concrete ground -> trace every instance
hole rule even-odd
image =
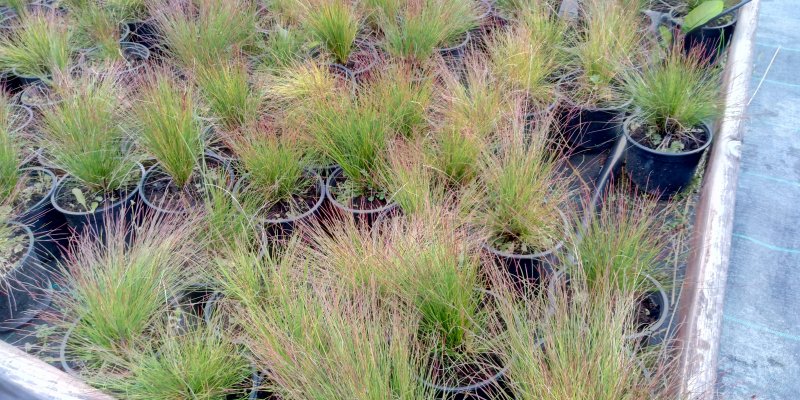
[[[800,399],[800,247],[800,93],[800,0],[762,0],[756,39],[756,55],[751,87],[751,98],[742,148],[742,160],[734,222],[734,239],[727,287],[720,350],[718,387],[722,399]]]

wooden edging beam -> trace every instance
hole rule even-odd
[[[754,0],[740,9],[737,25],[730,48],[722,86],[725,97],[725,110],[722,118],[717,122],[715,141],[710,153],[699,200],[693,234],[691,238],[691,251],[678,307],[677,343],[679,347],[678,365],[680,398],[695,399],[714,399],[720,334],[731,244],[735,201],[741,155],[740,150],[754,56],[754,43],[760,0]]]
[[[89,386],[80,380],[67,374],[56,368],[0,340],[0,399],[52,400],[113,400],[112,398]]]

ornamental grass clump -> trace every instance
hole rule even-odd
[[[299,138],[297,134],[290,131],[280,131],[255,128],[239,133],[233,141],[234,153],[238,156],[243,174],[238,188],[246,195],[245,200],[254,200],[257,204],[247,204],[248,208],[255,206],[254,212],[271,220],[282,219],[301,215],[313,207],[320,195],[317,185],[318,178],[310,169],[316,164],[312,154]]]
[[[72,31],[61,17],[51,13],[47,14],[38,12],[26,15],[20,22],[20,27],[11,31],[9,35],[3,35],[0,39],[0,68],[11,71],[15,71],[16,74],[44,79],[51,79],[54,72],[59,71],[65,72],[70,64],[75,47]]]
[[[152,346],[156,344],[155,328],[164,323],[169,317],[176,298],[190,283],[198,270],[202,244],[195,240],[195,225],[200,220],[195,216],[182,216],[180,220],[165,218],[147,218],[142,225],[131,226],[122,218],[106,219],[105,230],[102,236],[87,235],[77,240],[64,264],[60,285],[66,289],[55,294],[54,301],[63,314],[55,321],[58,326],[69,330],[65,345],[67,360],[73,369],[80,368],[91,381],[94,376],[101,378],[93,384],[104,385],[102,374],[124,368],[130,361],[128,353],[142,350],[141,346]]]
[[[19,183],[20,145],[17,137],[15,137],[11,131],[10,122],[10,115],[9,100],[8,96],[4,94],[0,94],[0,205],[8,204]]]
[[[385,48],[392,56],[419,64],[425,63],[435,55],[437,49],[450,47],[460,44],[465,38],[468,32],[478,26],[478,10],[476,2],[453,0],[411,0],[399,6],[393,7],[379,7],[379,25],[385,37]]]
[[[489,237],[488,244],[496,250],[518,254],[533,254],[554,248],[567,235],[563,213],[568,212],[570,192],[567,178],[558,166],[559,157],[547,147],[546,132],[532,132],[530,143],[526,143],[522,119],[518,114],[512,125],[504,128],[499,135],[497,149],[493,152],[484,154],[479,167],[478,179],[466,196],[466,209],[476,226],[486,227]]]
[[[296,399],[371,399],[375,398],[412,399],[433,399],[434,395],[431,389],[424,386],[421,378],[427,369],[423,354],[414,340],[415,316],[407,314],[394,304],[380,304],[373,294],[344,295],[335,290],[310,287],[303,283],[290,280],[274,287],[275,291],[262,307],[244,310],[244,327],[248,337],[248,348],[265,371],[269,391],[282,398]]]
[[[122,398],[134,400],[169,399],[177,400],[243,398],[253,389],[251,378],[253,371],[242,351],[242,346],[235,344],[229,335],[220,334],[219,327],[198,321],[197,325],[182,331],[163,327],[159,328],[158,339],[150,347],[142,351],[134,351],[126,356],[131,359],[129,376],[113,381],[110,390],[124,394]]]
[[[250,82],[249,70],[246,63],[242,60],[221,61],[215,64],[198,64],[195,70],[195,78],[204,102],[208,107],[211,115],[222,131],[230,132],[252,123],[258,118],[263,104],[262,96],[258,89],[254,88]]]
[[[197,116],[197,96],[194,90],[186,84],[177,82],[163,71],[155,71],[142,85],[139,98],[134,108],[134,116],[138,124],[139,138],[143,147],[158,161],[161,169],[168,174],[175,186],[185,188],[191,180],[204,152],[204,126]]]
[[[522,91],[535,108],[541,109],[556,101],[556,83],[567,59],[565,50],[568,33],[568,25],[546,8],[540,7],[524,13],[517,25],[505,32],[498,34],[490,45],[490,57],[494,73],[513,91]]]
[[[487,64],[471,58],[467,63],[466,82],[462,82],[457,73],[443,71],[443,89],[439,93],[433,112],[442,122],[433,127],[431,154],[432,163],[453,185],[460,186],[468,184],[475,178],[480,157],[492,140],[501,122],[507,119],[511,109],[509,99],[504,98],[498,81]]]
[[[621,292],[644,293],[656,290],[647,276],[658,279],[663,275],[660,258],[670,244],[670,234],[663,225],[670,209],[659,209],[658,201],[647,197],[636,197],[637,193],[629,191],[624,185],[608,191],[604,200],[597,211],[587,215],[587,222],[580,232],[580,239],[575,240],[576,245],[575,254],[580,260],[579,265],[590,289],[598,282],[609,281],[616,284]]]
[[[636,126],[632,126],[635,140],[653,149],[670,152],[678,152],[696,149],[712,139],[702,128],[705,123],[719,115],[722,109],[719,86],[719,69],[709,68],[698,50],[685,54],[676,46],[663,61],[646,68],[642,71],[628,74],[626,78],[626,89],[632,99],[633,120]]]
[[[351,54],[355,47],[355,42],[360,26],[360,17],[356,8],[349,0],[308,0],[304,5],[303,26],[308,31],[312,38],[318,42],[320,46],[334,58],[335,62],[343,65],[348,63]]]
[[[62,2],[69,12],[69,16],[75,28],[74,39],[78,47],[87,51],[90,57],[101,60],[116,60],[122,57],[120,46],[121,34],[121,22],[100,3],[93,0],[67,0]]]
[[[565,89],[570,100],[578,106],[602,108],[619,106],[628,100],[621,89],[623,74],[642,64],[639,59],[644,52],[643,45],[644,30],[641,25],[640,11],[634,7],[626,7],[623,0],[606,1],[598,0],[590,0],[583,5],[586,17],[577,33],[576,41],[572,49],[571,76],[574,80]]]
[[[188,68],[198,65],[213,65],[223,61],[230,60],[243,52],[247,54],[252,51],[257,33],[256,24],[257,14],[252,2],[248,0],[200,0],[189,2],[184,2],[177,0],[158,0],[152,4],[151,14],[155,16],[165,46],[169,54],[181,65]]]
[[[103,0],[102,4],[107,11],[112,15],[115,20],[119,22],[140,21],[146,19],[148,14],[147,0]]]
[[[633,341],[622,339],[633,332],[632,318],[638,304],[635,295],[618,291],[616,285],[607,280],[597,283],[591,293],[587,292],[585,279],[578,274],[570,277],[570,291],[556,290],[550,312],[544,306],[546,300],[535,294],[519,294],[514,287],[504,288],[500,314],[506,328],[501,354],[508,367],[506,378],[514,384],[509,386],[512,398],[537,400],[592,399],[615,399],[636,400],[673,398],[659,392],[660,380],[668,381],[669,376],[664,373],[665,368],[659,359],[652,370],[646,372],[643,361],[654,358],[650,351],[638,352]]]
[[[39,143],[55,165],[67,172],[70,178],[68,186],[60,192],[66,197],[66,204],[80,211],[92,211],[105,202],[117,200],[120,192],[124,192],[137,185],[141,175],[137,167],[137,155],[122,148],[128,137],[128,127],[124,121],[129,108],[122,100],[118,76],[113,68],[100,74],[85,74],[76,78],[62,79],[56,88],[62,101],[42,110],[42,133]]]
[[[306,40],[305,33],[299,28],[291,26],[283,26],[279,24],[274,24],[269,30],[269,34],[259,49],[256,57],[257,61],[256,68],[260,70],[272,71],[288,67],[296,63],[301,62],[306,51]]]
[[[431,77],[426,75],[418,76],[416,71],[407,65],[399,64],[389,64],[375,77],[363,86],[359,95],[374,106],[389,111],[391,115],[388,121],[392,129],[403,136],[410,139],[424,135],[429,125],[428,120],[430,108],[434,97],[433,91],[434,87]]]
[[[362,202],[387,201],[387,194],[380,178],[387,166],[386,151],[389,141],[396,133],[391,129],[390,116],[383,109],[360,99],[344,98],[337,102],[320,107],[311,118],[311,135],[318,151],[337,164],[341,169],[345,181],[333,189],[333,196],[343,202],[351,201],[360,207]]]

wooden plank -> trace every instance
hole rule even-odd
[[[100,392],[96,389],[90,387],[80,380],[0,340],[0,398],[4,399],[49,400],[113,400],[113,398]]]
[[[739,168],[742,131],[748,98],[748,90],[753,68],[754,40],[757,23],[760,0],[754,0],[741,9],[737,26],[731,46],[722,87],[725,94],[725,112],[717,125],[715,142],[711,150],[698,205],[689,261],[677,312],[679,324],[677,334],[679,354],[678,366],[680,375],[679,389],[684,398],[699,399],[710,399],[714,397],[719,343],[732,234],[735,200]]]

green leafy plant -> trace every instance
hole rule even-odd
[[[316,40],[335,58],[336,62],[343,64],[347,63],[354,48],[356,36],[359,30],[360,20],[355,7],[349,2],[345,0],[314,0],[305,5],[304,25],[311,35]]]
[[[578,105],[597,107],[618,106],[626,100],[623,96],[619,87],[624,73],[631,70],[639,64],[637,58],[643,54],[642,47],[641,20],[638,8],[625,6],[622,0],[607,1],[591,0],[584,5],[587,17],[580,31],[573,52],[574,58],[572,62],[574,70],[571,74],[575,79],[567,88],[572,101]]]
[[[636,121],[642,125],[647,140],[646,144],[656,149],[677,152],[692,144],[696,144],[709,139],[700,135],[698,127],[706,121],[718,115],[722,109],[719,88],[719,69],[708,68],[704,58],[696,50],[684,55],[676,45],[676,49],[668,54],[664,61],[647,68],[640,72],[631,73],[626,76],[626,89],[632,99],[632,106]]]
[[[385,37],[385,45],[388,52],[394,56],[418,63],[424,62],[433,56],[437,48],[449,47],[458,44],[458,40],[463,40],[468,31],[477,27],[477,22],[478,11],[474,2],[454,0],[413,0],[405,3],[395,14],[385,14],[389,9],[380,11],[380,25]]]
[[[63,19],[51,14],[33,13],[23,17],[20,23],[20,28],[14,30],[8,35],[0,36],[0,67],[6,70],[13,70],[22,75],[31,76],[47,79],[56,71],[66,71],[70,63],[74,48],[72,33]]]
[[[158,72],[146,81],[141,89],[141,96],[134,109],[134,115],[139,124],[139,136],[145,149],[156,158],[164,170],[169,174],[176,186],[183,188],[189,183],[204,152],[204,127],[196,115],[197,101],[196,95],[192,88],[175,81],[163,72]]]
[[[157,0],[150,13],[155,16],[166,47],[171,55],[184,67],[192,67],[196,65],[213,65],[223,61],[230,60],[241,53],[253,51],[256,34],[256,13],[251,2],[247,0],[199,0],[191,2],[182,2],[166,0]]]
[[[168,319],[170,303],[179,292],[188,286],[197,267],[200,243],[194,240],[194,226],[198,221],[197,216],[182,216],[180,220],[152,218],[136,227],[127,224],[123,218],[107,219],[103,236],[86,235],[76,243],[69,259],[65,262],[61,285],[70,289],[55,293],[54,301],[64,313],[56,323],[63,328],[72,328],[66,349],[70,360],[86,366],[88,376],[127,366],[129,353],[155,344],[149,339],[156,339],[154,329]]]
[[[249,72],[247,66],[242,60],[212,64],[197,65],[195,72],[196,80],[205,101],[209,106],[211,113],[222,129],[228,132],[233,131],[254,121],[258,116],[260,109],[263,104],[261,94],[258,90],[252,87],[249,81]]]
[[[694,0],[689,2],[690,11],[685,16],[681,27],[684,32],[689,32],[696,28],[705,24],[712,20],[724,10],[725,6],[725,2],[722,0]]]
[[[62,80],[57,89],[62,100],[53,106],[42,110],[42,136],[40,144],[46,151],[53,163],[63,169],[81,184],[87,198],[93,198],[97,195],[104,196],[129,185],[136,179],[136,156],[123,150],[123,142],[127,137],[127,128],[123,122],[128,108],[120,99],[120,85],[116,74],[112,71],[107,73],[83,75],[77,78]]]
[[[234,344],[229,336],[219,334],[218,328],[212,324],[201,323],[201,326],[191,327],[185,332],[171,332],[169,328],[162,328],[159,336],[161,345],[157,347],[157,351],[139,351],[127,356],[133,360],[130,369],[130,376],[122,379],[111,387],[124,394],[125,398],[135,400],[164,399],[222,399],[235,395],[244,396],[251,388],[250,378],[253,372],[239,345]]]

